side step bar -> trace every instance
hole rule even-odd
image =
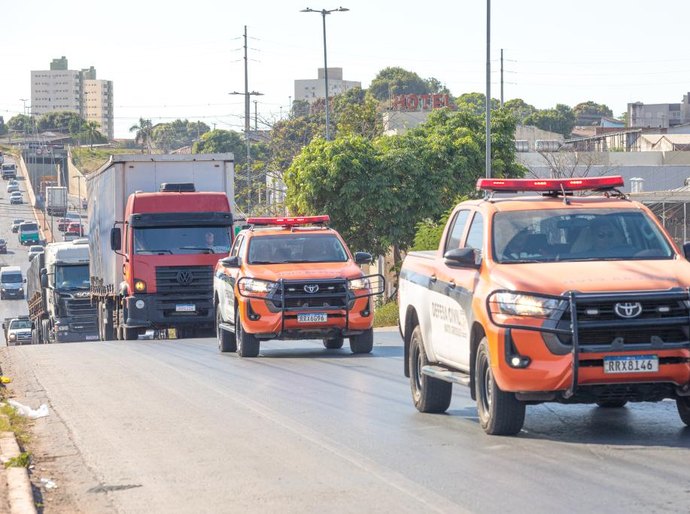
[[[232,325],[228,323],[223,323],[219,324],[219,329],[233,333],[235,333],[235,325]]]
[[[448,382],[469,386],[471,382],[471,379],[469,374],[459,371],[451,371],[450,369],[440,366],[432,365],[422,366],[422,374],[441,380]]]

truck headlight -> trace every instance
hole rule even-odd
[[[556,313],[563,309],[562,304],[563,300],[519,293],[505,292],[499,292],[492,295],[491,302],[496,304],[501,314],[512,316],[524,316],[544,318],[549,318]]]
[[[134,282],[134,288],[136,292],[141,293],[145,292],[146,290],[146,285],[145,281],[137,279],[135,279]]]
[[[241,281],[240,286],[244,291],[252,293],[266,293],[268,294],[274,292],[276,289],[278,284],[274,282],[257,279],[246,279]]]
[[[57,325],[57,330],[62,332],[70,330],[68,325],[59,325],[58,327]]]
[[[9,335],[9,340],[12,341],[16,341],[17,337],[15,333]]]
[[[348,281],[348,286],[350,290],[355,290],[370,289],[370,283],[368,279],[364,278],[360,278],[358,279],[352,279]]]

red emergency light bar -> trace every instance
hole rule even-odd
[[[624,182],[622,176],[607,176],[603,177],[572,178],[560,179],[489,179],[483,178],[477,180],[477,190],[494,191],[570,191],[593,190],[605,190],[623,186]]]
[[[317,216],[287,217],[253,217],[247,218],[246,223],[256,225],[290,226],[305,225],[324,223],[328,223],[330,219],[329,215],[321,215]]]

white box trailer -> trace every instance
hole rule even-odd
[[[178,155],[126,154],[112,156],[108,163],[86,177],[88,204],[88,231],[90,243],[91,275],[101,278],[104,286],[118,287],[121,280],[122,256],[112,251],[110,245],[110,233],[115,224],[122,222],[128,197],[135,192],[158,192],[162,183],[193,183],[197,191],[225,192],[229,199],[231,207],[234,213],[234,156],[230,152],[219,154],[182,154]]]
[[[62,186],[48,186],[46,189],[46,211],[49,216],[55,216],[62,217],[66,214],[68,206],[68,192],[66,187]]]

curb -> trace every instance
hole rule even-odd
[[[34,502],[31,484],[29,477],[27,468],[19,467],[10,467],[5,470],[8,490],[8,497],[11,514],[36,514],[37,512]],[[0,432],[0,454],[5,459],[17,457],[21,454],[20,450],[13,432]]]

